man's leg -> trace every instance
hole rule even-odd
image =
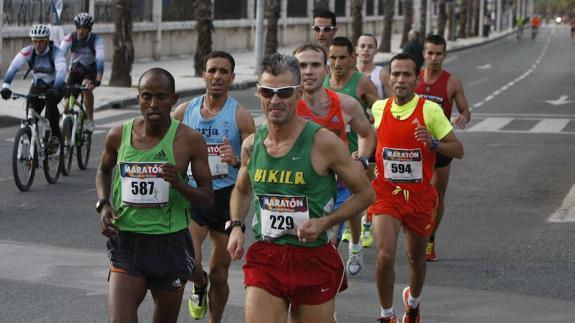
[[[221,322],[224,310],[229,296],[228,273],[231,262],[230,254],[227,251],[228,237],[226,234],[214,230],[210,230],[209,233],[211,241],[212,251],[210,262],[209,276],[210,286],[208,294],[209,300],[209,322],[214,323]]]
[[[178,319],[181,304],[184,291],[183,287],[179,289],[171,291],[172,290],[166,290],[155,288],[151,289],[151,293],[154,300],[155,306],[153,317],[153,323],[176,323]]]
[[[137,311],[147,292],[147,284],[145,278],[130,275],[123,273],[111,272],[109,280],[107,301],[108,303],[108,321],[111,323],[134,323],[138,322]]]
[[[334,322],[335,298],[334,298],[329,301],[325,303],[318,305],[299,305],[295,310],[292,308],[290,313],[291,315],[291,322],[294,323],[308,323],[306,322],[330,323]]]
[[[258,287],[251,286],[247,286],[245,294],[245,323],[286,322],[289,304],[285,299],[279,298]]]
[[[87,119],[91,122],[93,122],[94,118],[94,97],[93,90],[87,90],[83,92],[85,108],[86,109]]]
[[[444,200],[449,180],[451,163],[443,167],[435,168],[431,181],[432,184],[436,189],[438,196],[438,204],[435,222],[436,222],[434,231],[433,236],[437,230],[444,214],[445,208]]]
[[[207,287],[208,282],[207,278],[204,274],[202,263],[202,245],[208,233],[208,227],[198,225],[193,219],[189,224],[188,229],[192,238],[193,246],[194,250],[195,264],[194,268],[188,280],[193,283],[193,288],[190,295],[189,302],[189,307],[190,315],[195,319],[200,319],[204,317],[207,305],[207,299],[205,299],[206,291],[203,289]]]
[[[397,240],[401,225],[400,221],[393,217],[388,215],[377,215],[373,214],[372,219],[375,242],[377,253],[376,270],[376,280],[380,304],[383,309],[388,309],[392,307],[393,303],[393,292],[395,276],[394,266],[396,254]]]
[[[418,298],[420,295],[425,281],[426,271],[425,250],[428,239],[427,237],[418,236],[410,230],[406,229],[406,255],[408,260],[409,270],[409,281],[410,293],[414,298]]]

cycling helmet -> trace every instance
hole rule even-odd
[[[50,35],[50,28],[46,25],[38,24],[40,25],[34,25],[30,30],[29,34],[30,38],[37,39],[49,39]]]
[[[78,28],[83,27],[87,28],[91,28],[94,22],[94,21],[93,17],[89,14],[85,12],[82,12],[75,16],[74,21],[77,29]]]

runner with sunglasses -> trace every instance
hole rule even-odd
[[[228,247],[228,251],[233,259],[240,260],[244,253],[244,220],[252,204],[255,210],[253,229],[257,241],[247,251],[244,269],[246,291],[245,296],[245,322],[286,322],[289,310],[292,322],[331,322],[334,316],[335,298],[337,292],[348,287],[341,258],[333,245],[329,241],[328,231],[335,225],[347,219],[369,205],[373,199],[373,192],[367,179],[349,157],[346,146],[334,133],[296,115],[297,106],[302,94],[299,63],[295,57],[276,53],[264,58],[260,66],[258,76],[258,92],[261,102],[261,108],[267,121],[245,140],[242,146],[241,165],[230,203],[232,222]],[[335,175],[344,180],[353,193],[340,209],[334,210],[336,184]],[[250,202],[253,191],[255,197]]]
[[[369,158],[375,147],[376,141],[375,134],[359,102],[348,95],[333,91],[324,87],[323,81],[328,72],[326,64],[327,60],[327,55],[321,46],[313,44],[306,44],[295,49],[293,53],[299,61],[302,77],[303,97],[299,100],[297,113],[300,117],[313,121],[338,135],[347,144],[346,128],[348,127],[358,134],[358,147],[357,152],[353,154],[354,159],[360,162],[365,171],[369,166]],[[351,244],[346,269],[351,276],[360,273],[363,263],[361,252],[352,251]],[[342,183],[338,181],[338,193],[336,201],[336,209],[350,194]]]
[[[325,51],[327,52],[334,36],[337,34],[336,14],[329,10],[318,10],[314,12],[314,19],[312,27],[312,30],[314,34],[314,38],[317,44],[324,48]]]

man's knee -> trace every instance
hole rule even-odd
[[[229,267],[222,263],[221,263],[211,268],[210,267],[209,277],[210,283],[214,286],[223,286],[227,285]]]
[[[388,251],[384,249],[379,249],[377,252],[377,265],[384,270],[386,270],[393,269],[395,261],[395,254]]]

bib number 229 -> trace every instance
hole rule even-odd
[[[291,216],[277,215],[270,215],[271,224],[271,228],[273,229],[280,230],[293,230],[295,227],[294,221],[292,217]]]

